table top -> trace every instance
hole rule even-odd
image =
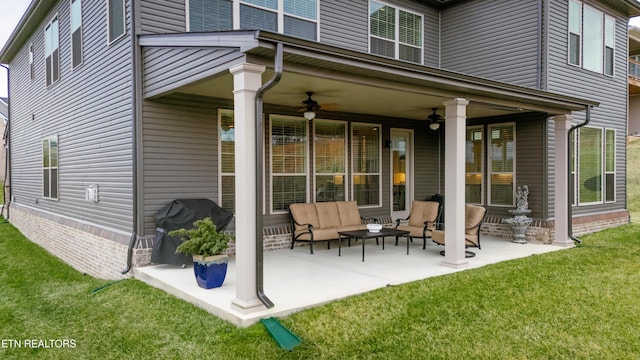
[[[371,232],[365,229],[361,230],[342,231],[338,232],[341,235],[351,237],[355,237],[365,239],[386,236],[401,236],[405,235],[409,233],[409,231],[403,230],[398,230],[394,228],[383,228],[378,232]]]

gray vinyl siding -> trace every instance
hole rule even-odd
[[[538,88],[538,64],[539,58],[538,33],[538,21],[539,17],[538,0],[500,0],[484,1],[476,0],[462,3],[442,11],[442,68],[517,85]]]
[[[321,0],[320,5],[320,42],[364,52],[369,52],[369,0],[364,0],[351,1],[347,7],[344,1],[334,0]],[[378,0],[381,2],[423,15],[424,36],[423,41],[424,46],[423,57],[424,65],[433,66],[438,66],[439,27],[439,11],[414,1]]]
[[[161,0],[145,1],[140,1],[140,34],[152,34],[177,33],[186,32],[186,7],[185,5],[188,0]]]
[[[232,49],[188,48],[158,48],[148,47],[143,49],[143,92],[145,97],[151,97],[161,95],[169,91],[174,90],[180,86],[190,84],[217,74],[223,70],[227,70],[232,62],[238,62],[245,57],[239,51]]]
[[[12,144],[12,193],[16,202],[45,211],[123,231],[132,231],[133,178],[132,131],[133,122],[130,11],[130,2],[127,2],[127,35],[108,46],[106,27],[106,1],[83,1],[83,36],[84,64],[73,69],[71,65],[69,0],[61,0],[51,11],[44,22],[32,35],[11,63],[11,98],[12,123],[11,130]],[[59,143],[59,187],[58,200],[43,199],[42,194],[42,138],[57,134]],[[56,12],[59,19],[60,79],[49,87],[45,87],[44,26]],[[99,203],[85,201],[85,189],[92,184],[99,185]],[[35,79],[31,80],[29,75],[28,48],[31,42],[34,46]]]
[[[348,6],[344,6],[344,1],[334,0],[320,1],[320,41],[331,45],[344,47],[350,49],[364,52],[368,52],[368,0],[351,1]]]
[[[554,0],[549,2],[548,50],[549,54],[547,78],[548,78],[547,90],[553,92],[576,96],[600,102],[600,106],[592,110],[589,126],[616,130],[616,202],[574,207],[573,214],[576,215],[626,209],[626,157],[627,81],[627,21],[626,17],[610,10],[593,1],[583,2],[615,18],[616,22],[615,65],[613,77],[589,71],[577,66],[569,65],[567,61],[567,30],[568,6],[566,1]],[[582,123],[585,119],[585,112],[577,112],[573,114],[575,124]],[[551,145],[554,140],[552,125],[549,130],[549,139]],[[552,160],[554,148],[549,146],[549,158]],[[553,204],[554,193],[550,192],[549,203]],[[549,161],[549,167],[552,174],[553,162]],[[553,187],[553,177],[550,177],[550,186]]]
[[[143,101],[143,156],[142,160],[144,188],[142,196],[144,204],[144,228],[146,234],[152,234],[156,226],[153,215],[159,210],[174,199],[187,198],[208,198],[217,202],[218,184],[217,105],[206,98],[191,95],[187,96],[178,95],[162,99],[162,102]]]

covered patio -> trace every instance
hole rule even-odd
[[[471,260],[465,258],[464,233],[466,125],[468,119],[531,113],[544,117],[555,133],[554,179],[552,191],[556,194],[568,194],[568,132],[572,124],[572,112],[599,105],[594,102],[392,59],[263,31],[232,31],[216,33],[195,33],[141,36],[143,78],[141,92],[145,101],[159,101],[172,95],[204,97],[231,105],[234,113],[235,151],[235,219],[236,251],[231,275],[223,296],[215,297],[219,307],[208,305],[222,316],[240,324],[245,324],[270,314],[281,314],[346,296],[395,283],[400,283],[530,254],[519,252],[534,245],[515,247],[503,240],[496,240],[495,252],[490,245]],[[444,184],[446,256],[442,257],[436,252],[414,250],[411,255],[393,260],[386,250],[383,263],[389,262],[388,269],[375,264],[372,250],[364,265],[329,252],[328,258],[309,257],[306,250],[265,252],[263,245],[263,221],[289,223],[285,213],[270,212],[265,183],[265,153],[264,106],[269,106],[272,112],[294,114],[301,118],[300,102],[310,90],[318,102],[326,103],[325,114],[329,119],[340,116],[349,121],[367,121],[367,115],[387,120],[384,130],[407,121],[422,121],[427,128],[425,117],[434,107],[444,114],[443,128],[433,147],[439,155],[434,170],[423,172],[433,177],[430,181]],[[192,281],[179,278],[186,271],[160,267],[140,268],[136,275],[142,278],[159,278],[157,285],[184,294],[198,303],[210,304],[198,296],[199,289],[188,289]],[[573,245],[568,229],[568,197],[557,195],[553,205],[555,245],[569,247]],[[368,209],[368,216],[389,216],[388,202],[380,201]],[[296,289],[296,294],[306,294],[314,298],[293,304],[289,289]],[[345,281],[344,292],[326,293],[333,285],[337,278]],[[278,258],[284,256],[302,255],[302,259]],[[288,263],[297,264],[295,268],[280,269]],[[556,247],[540,246],[531,249],[550,249]],[[314,273],[323,280],[312,281]],[[415,142],[430,143],[424,137]],[[302,291],[315,283],[322,285]],[[356,288],[353,283],[370,285]],[[428,257],[412,263],[419,256]],[[337,270],[337,276],[326,276]],[[402,274],[397,279],[390,274]],[[299,285],[294,279],[300,275]]]
[[[246,311],[231,303],[236,295],[237,277],[235,257],[230,260],[227,276],[222,287],[208,290],[197,287],[191,267],[183,268],[170,265],[158,265],[136,268],[134,275],[137,279],[172,294],[240,327],[250,326],[263,318],[284,316],[333,301],[379,289],[465,270],[441,266],[443,258],[439,253],[442,247],[429,241],[424,251],[420,240],[411,243],[409,256],[403,238],[396,247],[392,238],[387,238],[384,251],[381,244],[376,246],[375,240],[367,240],[365,262],[361,260],[361,245],[353,242],[351,247],[342,246],[342,256],[338,256],[338,245],[333,243],[330,251],[321,246],[311,256],[307,246],[264,252],[264,291],[274,303],[274,308]],[[482,250],[473,249],[477,256],[468,260],[468,270],[504,261],[560,250],[567,247],[545,244],[516,244],[505,239],[482,237]]]

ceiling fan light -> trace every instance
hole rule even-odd
[[[305,111],[304,114],[304,118],[310,121],[311,120],[315,118],[316,114],[314,111]]]
[[[433,122],[429,124],[429,128],[434,131],[438,130],[440,126],[440,124],[435,122]]]

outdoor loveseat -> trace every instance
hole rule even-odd
[[[335,202],[301,203],[289,205],[289,212],[291,217],[293,230],[291,248],[292,250],[296,241],[310,242],[310,253],[313,254],[313,243],[319,241],[327,241],[327,248],[330,248],[329,240],[334,240],[339,238],[338,232],[343,231],[359,230],[366,229],[366,222],[378,222],[372,218],[361,218],[356,201],[338,201]]]

